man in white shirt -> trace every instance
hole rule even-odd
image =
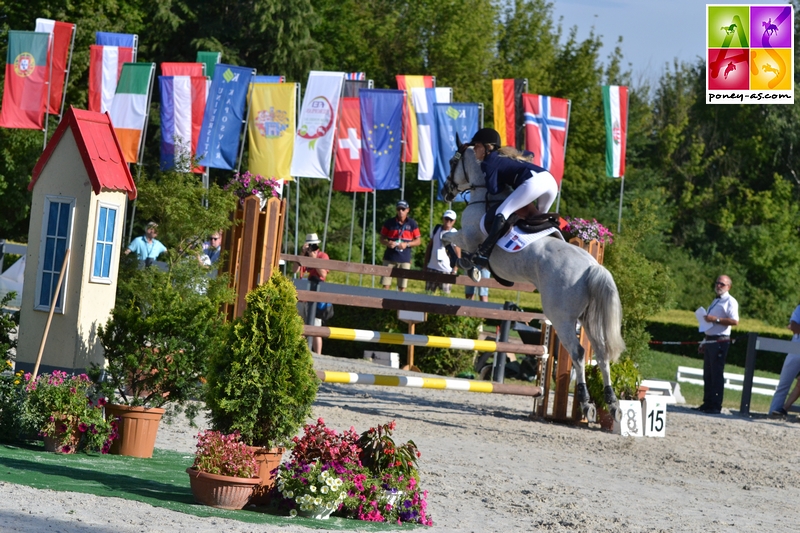
[[[426,249],[424,261],[426,271],[457,274],[457,266],[455,263],[451,265],[451,259],[448,255],[447,250],[441,238],[444,233],[451,232],[455,232],[454,226],[457,216],[453,210],[448,210],[444,212],[441,225],[436,225],[433,230],[430,240]],[[444,294],[449,295],[451,290],[451,284],[447,283],[426,282],[426,291],[433,292],[441,288]]]
[[[726,275],[722,275],[717,278],[714,288],[717,298],[711,303],[705,316],[705,321],[713,324],[705,333],[705,340],[700,346],[700,350],[704,355],[704,365],[703,369],[704,383],[704,395],[703,404],[695,410],[710,414],[719,414],[722,407],[724,388],[724,370],[726,359],[730,345],[731,326],[739,325],[738,301],[730,295],[731,279]]]

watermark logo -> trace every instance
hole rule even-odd
[[[794,104],[793,50],[794,26],[793,5],[728,5],[708,4],[706,8],[706,42],[707,46],[706,83],[706,102],[713,104],[744,103],[773,103]]]

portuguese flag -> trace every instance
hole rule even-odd
[[[125,158],[126,162],[131,163],[138,162],[143,132],[148,113],[149,94],[155,70],[155,63],[125,63],[122,68],[121,74],[109,112],[110,117]]]
[[[46,68],[50,33],[23,31],[8,31],[8,45],[2,106],[0,110],[0,127],[10,128],[43,129],[46,109],[48,72]]]

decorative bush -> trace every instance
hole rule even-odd
[[[22,371],[12,372],[13,365],[10,360],[6,360],[1,363],[4,367],[0,375],[0,429],[0,442],[13,442],[21,438],[22,432],[21,418],[24,396],[25,379]]]
[[[460,350],[424,347],[415,347],[415,364],[421,371],[439,375],[452,376],[464,371],[472,369],[475,352],[471,350]],[[436,336],[472,339],[477,339],[480,325],[484,322],[481,318],[440,315],[429,313],[426,322],[416,325],[416,334]]]
[[[269,280],[249,293],[246,298],[247,306],[242,317],[234,321],[225,345],[211,354],[207,379],[206,404],[211,413],[211,420],[214,428],[227,433],[239,430],[244,441],[250,445],[270,448],[289,440],[310,416],[318,385],[311,354],[302,333],[303,323],[296,310],[297,298],[293,284],[278,271]]]
[[[257,464],[253,450],[240,440],[240,436],[237,432],[227,435],[217,431],[206,430],[199,433],[196,447],[195,458],[192,468],[201,472],[218,475],[245,478],[252,478],[257,477]]]
[[[605,227],[595,219],[591,221],[579,218],[567,218],[567,224],[563,231],[570,237],[578,237],[584,241],[597,240],[602,243],[609,244],[613,242],[613,235],[611,231]]]
[[[239,203],[243,204],[245,199],[249,196],[254,195],[259,195],[264,199],[268,199],[271,197],[278,197],[277,187],[280,185],[275,179],[269,178],[265,178],[257,174],[251,174],[248,170],[242,174],[237,172],[227,185],[225,185],[224,190],[233,193],[239,199]]]
[[[633,400],[637,399],[638,389],[642,379],[641,375],[635,362],[629,358],[624,358],[610,365],[610,372],[612,387],[616,395],[619,400]],[[598,409],[607,409],[607,405],[604,399],[603,389],[604,385],[599,367],[595,365],[586,366],[586,382],[590,397]]]

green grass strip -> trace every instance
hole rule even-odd
[[[0,445],[0,481],[23,485],[38,489],[84,493],[104,497],[114,497],[141,502],[155,506],[200,517],[226,518],[248,523],[286,526],[290,524],[322,529],[381,531],[415,528],[420,526],[406,525],[402,528],[394,524],[370,522],[334,517],[327,520],[316,520],[299,516],[292,518],[275,514],[265,508],[249,508],[237,511],[218,509],[195,503],[190,489],[188,475],[184,470],[193,463],[193,455],[156,449],[151,459],[145,459],[122,456],[84,453],[65,455],[46,452],[41,444]]]

